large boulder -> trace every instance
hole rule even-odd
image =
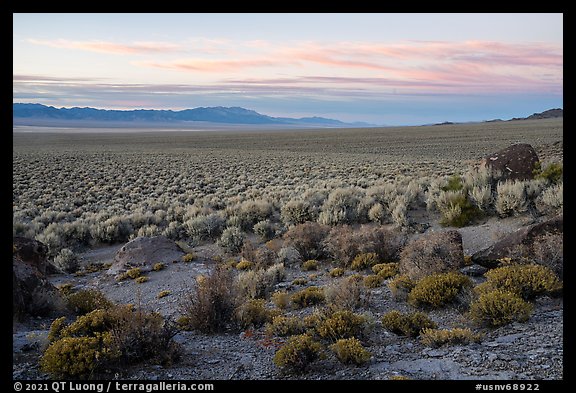
[[[13,316],[20,318],[27,314],[34,316],[44,316],[50,314],[51,311],[61,309],[64,305],[59,292],[49,281],[46,276],[48,265],[46,254],[47,256],[48,247],[42,243],[35,240],[22,237],[13,237]]]
[[[429,232],[414,240],[404,247],[400,256],[399,268],[401,273],[408,275],[412,280],[417,280],[432,274],[441,273],[457,270],[464,267],[464,255],[461,234],[455,230],[442,230],[444,231]]]
[[[501,180],[531,180],[534,176],[533,172],[538,161],[539,163],[539,158],[536,152],[530,144],[521,143],[519,144],[514,144],[504,149],[498,151],[487,156],[482,160],[481,164],[501,173]]]
[[[159,262],[168,263],[181,260],[182,256],[185,255],[184,251],[173,241],[164,236],[156,236],[152,237],[138,237],[125,244],[115,255],[112,265],[108,271],[108,274],[116,275],[138,266],[143,272],[151,270],[154,264]]]
[[[546,265],[552,268],[561,278],[563,274],[563,215],[561,214],[549,220],[518,229],[518,230],[506,236],[491,246],[472,255],[472,261],[487,268],[493,268],[499,266],[504,258],[521,259]]]

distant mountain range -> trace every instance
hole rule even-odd
[[[513,118],[506,121],[528,120],[545,119],[563,117],[563,109],[559,108],[553,108],[555,109],[550,109],[539,113],[535,113],[529,116],[525,117],[521,117]],[[493,119],[486,122],[494,122],[503,121],[502,119]]]
[[[361,122],[347,123],[337,120],[319,117],[288,118],[284,117],[273,117],[261,114],[255,111],[239,107],[201,107],[177,111],[167,110],[109,110],[86,107],[60,108],[33,103],[13,103],[13,119],[19,119],[18,124],[23,124],[27,120],[49,120],[107,122],[132,122],[136,123],[147,122],[167,123],[182,122],[201,122],[249,125],[277,125],[315,127],[368,127],[373,125]]]

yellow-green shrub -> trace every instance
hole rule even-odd
[[[341,277],[343,274],[344,276],[345,271],[343,268],[337,267],[333,269],[328,274],[332,277]]]
[[[424,328],[421,332],[420,337],[421,343],[427,346],[436,348],[448,344],[454,344],[465,345],[474,342],[480,342],[481,338],[481,335],[475,333],[468,328],[454,328],[449,330]]]
[[[322,350],[322,345],[314,340],[308,335],[304,334],[290,337],[286,344],[277,351],[273,359],[275,365],[284,371],[299,373],[305,371],[309,364],[318,359]]]
[[[415,312],[404,314],[397,310],[393,310],[383,315],[382,320],[382,324],[384,328],[396,334],[411,337],[417,337],[423,329],[429,328],[434,329],[437,327],[436,323],[430,319],[427,315],[421,312]]]
[[[279,315],[272,318],[272,322],[267,324],[265,330],[268,335],[274,335],[284,337],[288,336],[301,334],[305,332],[307,328],[304,322],[301,318],[293,316],[285,316]]]
[[[341,362],[346,364],[350,364],[361,365],[369,361],[371,357],[371,353],[364,348],[358,339],[354,338],[350,338],[346,339],[340,339],[330,346],[330,348]]]
[[[425,306],[437,308],[455,301],[457,297],[462,291],[472,287],[473,283],[469,277],[459,273],[451,272],[446,273],[434,274],[423,278],[417,282],[415,286],[408,295],[408,301],[411,305],[418,306]]]
[[[241,270],[246,270],[252,268],[253,264],[252,262],[246,260],[242,260],[235,265],[236,269]]]
[[[394,299],[398,301],[403,301],[407,300],[409,294],[416,284],[408,275],[400,275],[393,279],[388,283],[388,286]]]
[[[376,288],[382,285],[384,278],[382,277],[378,274],[375,274],[367,276],[364,279],[364,285],[368,288]]]
[[[522,265],[517,264],[500,267],[489,271],[485,274],[487,281],[477,286],[475,290],[479,293],[485,293],[497,289],[507,292],[513,293],[521,297],[525,300],[531,300],[538,296],[548,294],[555,294],[562,290],[562,284],[552,270],[545,266],[533,264],[527,265]]]
[[[169,290],[164,290],[160,291],[157,295],[158,300],[159,299],[167,296],[171,294],[171,291]]]
[[[149,277],[145,276],[139,276],[141,277],[137,277],[135,280],[136,283],[141,284],[146,282],[149,281]]]
[[[372,266],[372,271],[376,274],[384,279],[387,279],[396,275],[399,271],[399,264],[397,263],[382,263]]]
[[[110,351],[109,347],[110,335],[100,337],[66,337],[52,343],[45,352],[40,361],[40,367],[42,371],[48,373],[57,378],[73,377],[78,378],[86,377],[93,373],[99,366],[99,363],[106,360]]]
[[[317,270],[318,266],[318,261],[313,259],[305,261],[302,265],[302,270],[307,271]]]
[[[496,327],[504,325],[516,321],[522,322],[528,320],[533,309],[533,306],[514,293],[507,292],[500,290],[493,290],[493,291],[482,293],[476,301],[471,304],[470,311],[470,315],[471,319],[481,326]]]
[[[162,317],[156,313],[147,313],[140,310],[136,310],[130,305],[116,306],[106,310],[100,308],[80,317],[65,327],[65,321],[62,317],[53,322],[49,334],[50,344],[40,360],[41,370],[59,378],[77,378],[92,377],[94,372],[103,372],[109,368],[129,364],[146,358],[167,356],[171,358],[175,353],[175,345],[172,340],[174,333],[169,324],[165,323]]]
[[[271,295],[271,299],[274,304],[275,305],[280,309],[285,309],[289,306],[290,300],[290,296],[288,292],[284,290],[280,290],[282,291],[276,291]]]
[[[302,308],[322,303],[326,300],[322,288],[314,286],[310,286],[292,294],[291,298],[291,302],[298,307]]]
[[[133,268],[126,271],[126,274],[129,278],[134,279],[135,279],[141,276],[142,273],[140,268],[136,267],[137,268]]]
[[[193,253],[188,253],[184,255],[181,258],[183,262],[190,262],[194,260],[195,258],[195,254]]]
[[[359,271],[365,269],[370,268],[378,263],[377,254],[375,253],[361,253],[356,256],[353,260],[350,266],[353,269]]]
[[[348,310],[341,310],[333,313],[328,316],[323,316],[316,327],[316,331],[320,337],[334,342],[335,341],[342,338],[348,338],[361,335],[363,331],[366,321],[365,317],[354,313]]]
[[[66,299],[69,310],[70,309],[74,312],[81,315],[85,314],[97,309],[109,309],[114,305],[111,301],[107,299],[103,293],[97,290],[88,289],[90,290],[80,290],[67,296]]]
[[[154,271],[158,271],[162,270],[166,267],[164,263],[160,262],[154,264],[152,270]]]

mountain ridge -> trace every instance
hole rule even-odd
[[[36,103],[13,103],[13,119],[28,119],[75,120],[130,122],[205,122],[229,124],[266,125],[326,126],[335,127],[367,127],[376,125],[360,122],[347,123],[339,120],[325,118],[316,116],[299,118],[279,117],[274,117],[262,114],[252,110],[240,107],[200,107],[176,111],[172,110],[141,109],[129,110],[112,110],[87,107],[58,108]]]

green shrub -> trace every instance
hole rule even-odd
[[[330,348],[334,353],[341,363],[350,364],[360,365],[364,364],[369,361],[371,357],[371,353],[364,348],[358,339],[354,338],[349,338],[347,339],[340,339],[330,346]]]
[[[342,338],[348,338],[358,336],[362,333],[367,319],[365,317],[354,313],[348,310],[343,310],[341,311],[337,311],[328,316],[325,316],[316,327],[316,331],[320,337],[334,342]]]
[[[97,290],[80,290],[67,296],[67,302],[68,308],[77,314],[82,315],[97,309],[107,309],[112,307],[113,303],[105,297],[103,293]]]
[[[554,294],[560,292],[562,288],[562,284],[558,279],[555,273],[548,267],[534,264],[526,265],[515,264],[515,265],[504,266],[488,271],[485,275],[487,281],[477,286],[475,290],[479,293],[489,292],[496,289],[516,294],[525,300],[531,300],[541,295]]]
[[[481,338],[481,334],[476,334],[468,328],[454,328],[449,330],[424,328],[420,335],[420,339],[423,344],[430,347],[437,348],[446,345],[465,345],[474,342],[480,342]]]
[[[420,279],[417,283],[408,296],[408,302],[412,305],[418,307],[423,306],[437,308],[456,301],[458,296],[472,287],[473,283],[469,277],[459,273],[451,272],[436,274]]]
[[[411,337],[416,337],[420,334],[422,330],[427,328],[434,329],[437,327],[436,323],[430,319],[427,315],[421,312],[413,312],[406,314],[404,314],[397,310],[393,310],[383,315],[382,322],[384,328],[396,334]]]
[[[318,266],[318,261],[316,260],[308,260],[304,262],[302,266],[302,270],[307,271],[317,270]]]
[[[372,266],[372,271],[383,279],[387,279],[394,276],[398,274],[399,270],[399,264],[397,263],[382,263]]]
[[[294,335],[303,334],[306,330],[306,326],[303,321],[300,317],[290,316],[285,316],[279,315],[272,318],[272,322],[267,325],[265,330],[268,335],[274,335],[284,337]]]
[[[445,205],[440,205],[439,209],[442,215],[440,222],[441,226],[462,227],[471,224],[475,220],[482,216],[482,211],[476,205],[472,203],[464,193],[459,193],[450,197]]]
[[[461,177],[458,175],[452,175],[448,180],[446,185],[441,187],[442,192],[443,191],[457,191],[462,190],[464,186]]]
[[[301,373],[305,371],[310,363],[318,359],[322,350],[322,345],[314,340],[308,335],[302,334],[303,335],[291,336],[284,346],[277,351],[273,359],[275,365],[284,371],[297,373]]]
[[[152,270],[154,271],[158,271],[162,270],[167,266],[164,263],[160,262],[154,264]]]
[[[385,279],[378,274],[374,274],[372,275],[366,276],[364,279],[364,285],[368,288],[376,288],[381,286],[384,280]]]
[[[169,290],[164,290],[160,291],[157,295],[158,300],[159,299],[167,296],[171,294],[171,291]]]
[[[519,296],[512,293],[499,290],[495,290],[481,294],[477,300],[471,304],[470,311],[470,318],[480,326],[497,327],[505,325],[515,321],[523,322],[527,320],[532,312],[533,306],[529,303],[525,301]]]
[[[332,269],[329,273],[330,276],[333,277],[340,277],[344,275],[345,271],[343,268],[335,267],[337,268]]]
[[[265,307],[266,301],[262,299],[250,299],[238,307],[235,311],[235,317],[237,322],[241,328],[245,329],[251,326],[257,328],[272,320],[275,313]]]
[[[193,261],[196,257],[194,253],[188,253],[184,255],[181,258],[183,262],[189,262]]]
[[[408,275],[400,275],[395,278],[388,283],[388,286],[391,291],[393,298],[397,301],[403,301],[407,300],[409,294],[416,284]]]
[[[545,168],[542,168],[540,162],[537,162],[533,172],[535,179],[542,179],[547,181],[548,183],[556,185],[562,180],[563,176],[563,167],[562,163],[556,162],[549,163]]]
[[[322,288],[314,286],[310,286],[292,294],[291,298],[291,302],[298,307],[302,308],[323,303],[325,299],[324,293]]]
[[[365,269],[370,268],[378,263],[377,257],[377,253],[361,253],[356,256],[353,260],[351,264],[351,268],[358,271]]]

